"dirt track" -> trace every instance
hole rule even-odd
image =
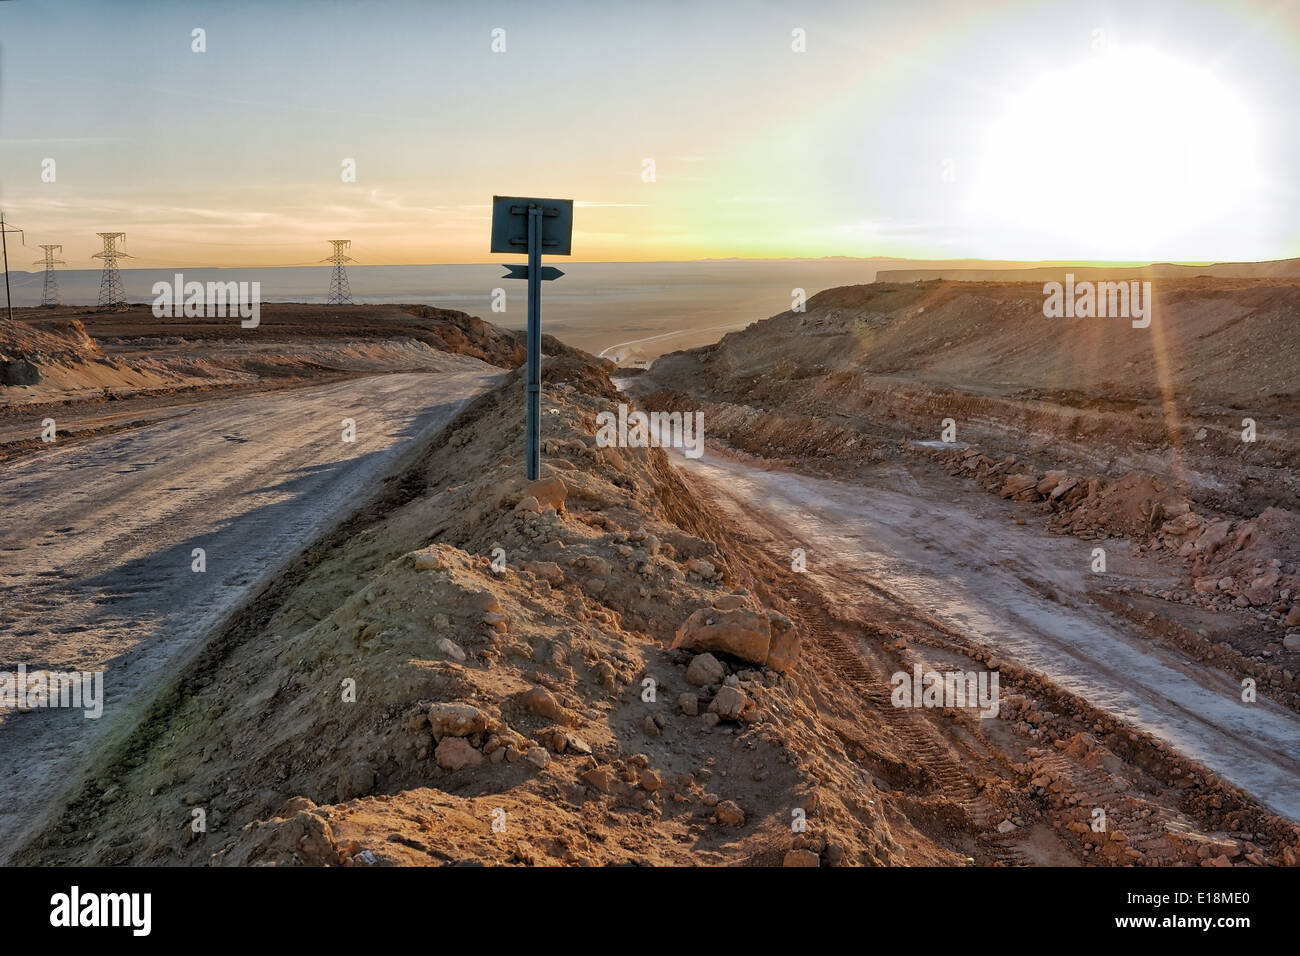
[[[1173,653],[1096,605],[1089,595],[1089,544],[1050,536],[1031,526],[1017,526],[1008,514],[1012,506],[955,489],[951,480],[899,465],[882,466],[867,486],[756,468],[718,454],[696,461],[674,454],[674,463],[703,482],[729,515],[785,553],[798,546],[808,551],[809,573],[833,602],[846,609],[873,595],[929,619],[1042,674],[1067,691],[1162,740],[1251,793],[1276,812],[1300,820],[1300,767],[1293,744],[1300,736],[1300,716],[1264,701],[1242,705],[1236,685],[1221,673]],[[1130,574],[1131,563],[1113,541],[1111,573]]]
[[[170,671],[201,645],[205,635],[320,532],[374,493],[407,451],[440,429],[463,404],[493,381],[497,370],[483,366],[451,374],[400,374],[208,403],[159,424],[37,452],[0,470],[0,492],[6,503],[5,539],[0,544],[0,627],[8,636],[2,669],[105,670],[106,707],[102,720],[85,720],[79,711],[38,710],[6,716],[0,726],[0,764],[23,772],[6,774],[0,784],[0,846],[11,848],[66,789],[81,784],[81,768],[126,727]],[[343,443],[341,422],[346,416],[356,421],[356,441]],[[206,551],[206,572],[191,571],[193,548]]]
[[[708,347],[666,355],[630,386],[651,410],[702,410],[720,457],[675,461],[696,478],[697,492],[716,503],[779,559],[798,546],[809,551],[808,579],[844,626],[830,626],[824,648],[870,697],[891,672],[878,658],[880,639],[924,662],[996,662],[1016,704],[1008,721],[980,721],[976,731],[1021,778],[1007,796],[1029,795],[1055,832],[1085,833],[1086,821],[1065,808],[1114,806],[1132,797],[1122,829],[1129,844],[1111,862],[1187,860],[1185,835],[1249,827],[1216,812],[1225,796],[1189,797],[1188,784],[1217,777],[1293,821],[1300,815],[1295,682],[1294,419],[1296,364],[1289,351],[1298,294],[1293,282],[1195,280],[1157,282],[1151,335],[1109,320],[1065,323],[1044,320],[1040,287],[1011,283],[883,283],[821,292],[804,313],[784,312]],[[1032,715],[1065,710],[1080,723],[1049,726]],[[1125,773],[1166,761],[1157,783]],[[1107,573],[1091,573],[1092,549],[1106,547]],[[1246,677],[1258,684],[1258,703],[1240,700]],[[1242,437],[1244,419],[1261,424],[1257,441]],[[1193,859],[1215,859],[1218,849],[1198,845]]]

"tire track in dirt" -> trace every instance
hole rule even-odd
[[[989,771],[1000,756],[990,749],[965,761],[924,710],[895,707],[890,699],[889,678],[901,665],[878,650],[872,653],[866,630],[883,639],[896,638],[904,632],[890,627],[888,622],[898,616],[881,601],[870,625],[844,620],[828,606],[826,591],[814,585],[818,574],[782,574],[783,593],[791,614],[802,624],[801,633],[812,640],[832,665],[833,671],[855,687],[859,700],[871,707],[898,750],[923,765],[933,785],[925,796],[956,808],[970,822],[969,831],[986,858],[976,862],[1025,867],[1036,862],[1013,839],[998,834],[994,828],[1007,814],[988,799],[969,766],[980,766]],[[779,518],[748,502],[730,502],[744,514],[744,528],[770,550],[780,530],[786,532],[786,540],[798,540]],[[712,485],[693,474],[685,475],[695,495],[719,507],[720,503]],[[909,633],[929,622],[919,619],[899,621]],[[864,747],[863,742],[840,731],[845,747]],[[1007,765],[995,769],[1008,777],[1015,772]],[[885,590],[870,587],[883,598],[889,596]]]
[[[0,552],[0,591],[4,596],[0,669],[104,670],[105,717],[88,721],[77,711],[42,709],[6,715],[0,725],[0,765],[24,768],[0,781],[0,845],[11,848],[76,786],[94,754],[125,733],[173,669],[194,654],[226,617],[280,571],[308,542],[376,494],[380,478],[441,429],[468,400],[497,380],[498,371],[484,365],[482,371],[390,375],[214,403],[163,424],[81,443],[0,468],[0,494],[7,500],[4,545]],[[190,570],[192,546],[207,549],[207,572],[199,575]],[[357,419],[357,442],[341,441],[341,420]]]
[[[1070,542],[1034,538],[1028,528],[1010,528],[1002,517],[982,517],[961,507],[873,487],[756,469],[717,455],[692,462],[677,453],[673,461],[712,489],[719,506],[752,527],[782,530],[781,551],[811,541],[824,553],[807,572],[847,611],[883,592],[887,605],[907,608],[910,619],[940,623],[939,633],[956,632],[1049,679],[1063,691],[1154,736],[1250,792],[1275,811],[1300,820],[1300,762],[1286,742],[1300,736],[1300,717],[1263,699],[1249,708],[1234,703],[1240,692],[1222,675],[1133,633],[1131,625],[1096,607],[1087,594],[1079,561],[1071,568]],[[1034,563],[1034,575],[1074,601],[1050,600],[1021,581],[1026,563]],[[1000,551],[1009,549],[1011,563],[1004,565]],[[930,514],[941,514],[945,520],[936,525]]]

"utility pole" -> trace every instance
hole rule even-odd
[[[5,275],[6,301],[8,320],[12,322],[12,306],[10,290],[9,270],[7,260],[7,232],[16,232],[20,235],[22,243],[25,247],[25,237],[22,230],[15,227],[11,228],[4,222],[4,214],[0,210],[0,255],[2,255]]]
[[[64,260],[55,259],[55,254],[61,253],[62,245],[41,244],[40,248],[44,250],[44,260],[36,260],[33,264],[45,264],[45,270],[41,304],[41,308],[52,308],[61,304],[54,266],[58,264],[67,264]]]
[[[345,254],[344,250],[350,248],[350,240],[327,240],[334,246],[334,251],[331,257],[321,261],[333,263],[333,267],[329,292],[327,300],[327,305],[349,305],[354,304],[350,294],[350,288],[344,263],[356,261]]]
[[[127,307],[123,284],[117,265],[117,259],[129,256],[117,248],[116,244],[119,240],[124,242],[127,234],[120,232],[98,233],[104,244],[103,251],[94,255],[90,258],[102,258],[104,262],[97,311],[125,311]]]

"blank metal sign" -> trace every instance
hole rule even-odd
[[[527,253],[528,223],[527,208],[532,204],[539,204],[543,207],[541,253],[549,255],[571,255],[573,200],[494,196],[490,252],[495,253]]]

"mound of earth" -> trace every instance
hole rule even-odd
[[[100,350],[80,320],[73,319],[33,322],[10,321],[6,319],[0,319],[0,355],[9,362],[16,359],[41,360],[60,358],[81,358],[98,354]]]
[[[263,304],[256,328],[244,329],[236,317],[155,317],[150,308],[136,304],[121,312],[96,312],[84,309],[23,310],[24,322],[4,323],[0,337],[0,406],[30,406],[105,398],[117,400],[157,394],[217,388],[279,386],[347,375],[394,371],[450,371],[462,366],[456,360],[472,359],[509,370],[526,361],[525,333],[500,329],[473,315],[423,306],[356,306],[343,308],[295,304]],[[550,336],[542,337],[546,354],[568,354],[569,348]]]
[[[754,555],[739,556],[724,527],[695,500],[658,449],[597,448],[595,414],[619,399],[599,362],[569,354],[547,360],[543,414],[545,475],[527,483],[518,458],[524,389],[519,373],[469,406],[383,500],[306,556],[269,599],[238,623],[166,695],[56,824],[24,852],[30,862],[271,864],[725,862],[919,864],[964,862],[967,850],[934,823],[934,807],[892,794],[857,762],[844,760],[842,738],[820,711],[829,706],[846,725],[864,726],[876,717],[835,681],[833,669],[802,666],[802,636]],[[905,767],[911,758],[903,752],[880,755],[884,766]]]
[[[42,368],[50,366],[68,367],[83,363],[98,356],[99,350],[81,322],[74,320],[48,322],[40,327],[17,321],[0,320],[0,387],[27,387],[39,385],[42,380]]]
[[[1300,313],[1300,280],[1171,279],[1154,283],[1152,327],[1136,330],[1126,318],[1045,318],[1041,283],[932,281],[907,284],[877,283],[826,290],[809,299],[803,312],[788,311],[725,336],[717,344],[661,357],[652,369],[659,384],[691,391],[716,376],[720,385],[772,400],[817,383],[806,380],[837,375],[896,375],[910,381],[1024,397],[1021,390],[1094,402],[1131,402],[1166,397],[1178,402],[1209,401],[1258,407],[1279,396],[1294,396],[1300,350],[1292,331]]]

